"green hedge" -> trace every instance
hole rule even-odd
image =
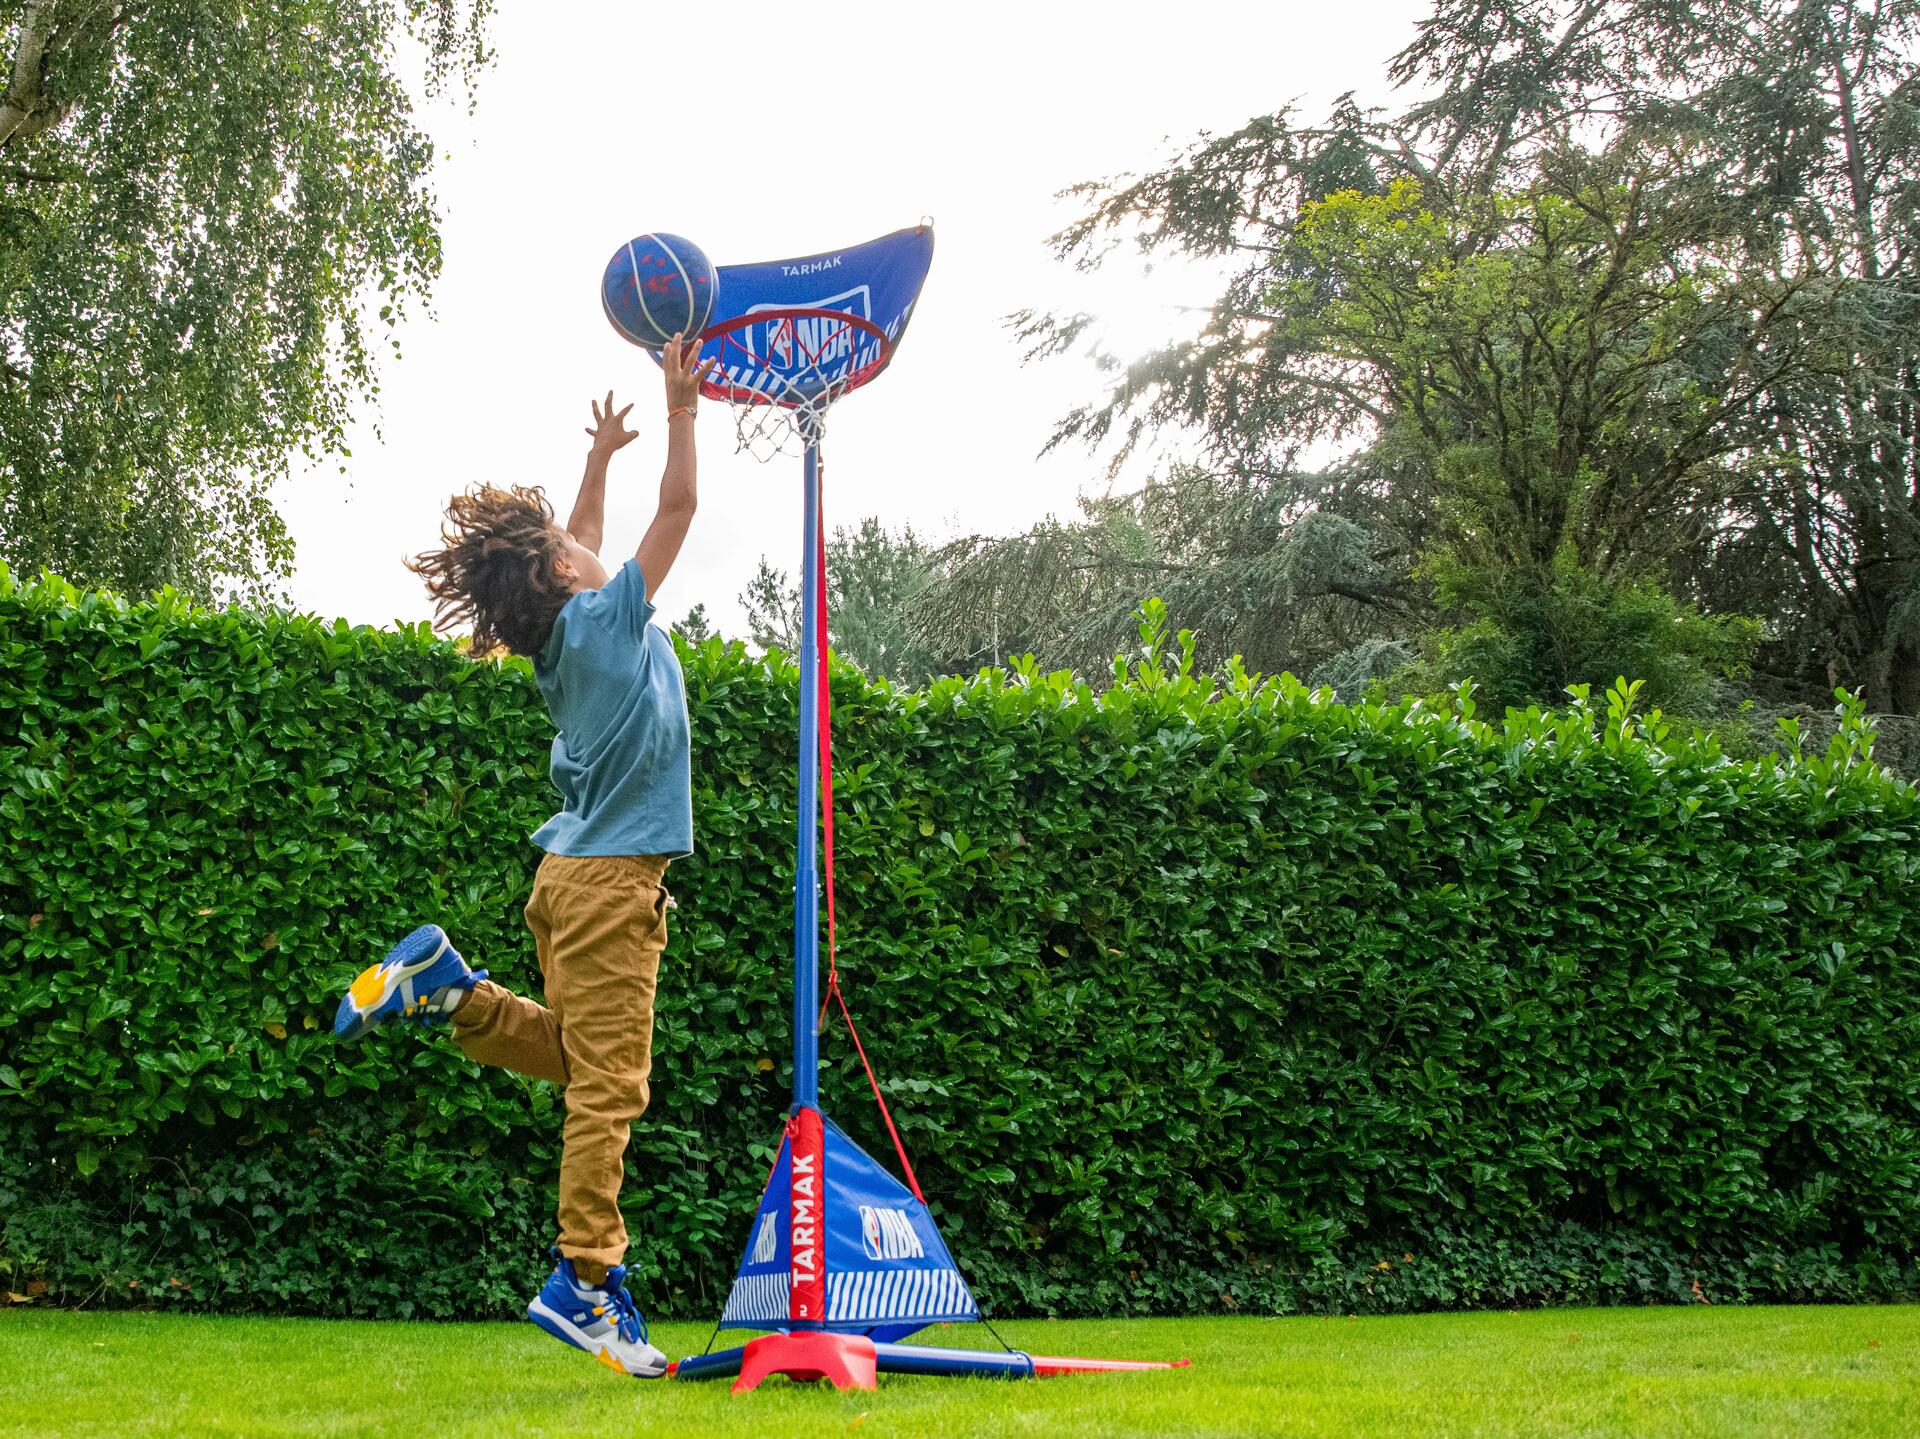
[[[944,1230],[990,1308],[1045,1313],[1344,1310],[1575,1300],[1886,1297],[1920,1290],[1920,941],[1915,792],[1868,764],[1856,720],[1820,756],[1745,767],[1612,708],[1477,720],[1470,704],[1342,707],[1290,680],[1201,679],[1155,633],[1104,694],[1061,675],[992,671],[910,693],[841,669],[834,675],[841,930],[851,997]],[[433,918],[507,984],[534,983],[521,911],[537,856],[525,839],[548,809],[547,720],[524,664],[472,664],[429,635],[121,600],[0,580],[0,1282],[51,1298],[343,1314],[508,1315],[545,1268],[561,1098],[550,1086],[467,1065],[445,1039],[399,1034],[342,1049],[327,1029],[342,984],[412,925]],[[653,1109],[636,1131],[625,1203],[650,1306],[680,1317],[718,1312],[785,1102],[796,670],[714,641],[686,652],[701,853],[669,876],[681,906],[663,977]],[[887,1153],[854,1061],[834,1030],[825,1102],[875,1153]]]

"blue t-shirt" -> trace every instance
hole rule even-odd
[[[654,613],[637,560],[630,558],[600,589],[579,591],[567,602],[535,664],[535,673],[557,731],[551,754],[551,778],[563,797],[563,808],[531,837],[550,853],[571,856],[652,855],[684,856],[692,852],[689,724],[682,673],[669,636],[647,622]]]

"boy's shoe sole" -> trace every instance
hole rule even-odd
[[[394,946],[384,960],[365,969],[350,985],[337,1010],[334,1031],[337,1038],[355,1041],[389,1018],[399,1017],[400,1011],[384,1015],[379,1012],[407,980],[430,969],[451,944],[442,927],[429,924],[415,930]]]
[[[658,1378],[666,1376],[668,1361],[664,1355],[659,1355],[657,1366],[634,1366],[622,1361],[604,1342],[594,1339],[536,1297],[529,1305],[527,1311],[528,1318],[548,1333],[568,1344],[594,1356],[598,1361],[619,1373],[638,1378]]]

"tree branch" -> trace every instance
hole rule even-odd
[[[104,0],[62,17],[60,0],[29,0],[21,20],[10,81],[0,96],[0,149],[35,137],[60,124],[74,112],[78,101],[50,105],[45,94],[45,81],[52,52],[71,47],[76,37],[84,34],[99,20],[108,33],[126,21],[127,9],[119,0]]]
[[[16,137],[29,138],[55,121],[42,119],[43,87],[46,53],[55,28],[57,0],[30,0],[22,19],[10,82],[5,92],[0,94],[0,147],[7,145]]]

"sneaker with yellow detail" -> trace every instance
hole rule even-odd
[[[644,1317],[624,1288],[625,1266],[612,1266],[601,1286],[590,1286],[580,1281],[570,1260],[562,1257],[543,1288],[528,1306],[527,1316],[549,1334],[588,1353],[616,1372],[639,1378],[659,1378],[667,1372],[668,1358],[648,1342],[648,1327]]]
[[[405,1017],[428,1023],[450,1016],[487,972],[471,970],[438,924],[419,927],[394,946],[384,961],[365,970],[354,980],[338,1006],[333,1030],[337,1038],[354,1041],[392,1018]]]

